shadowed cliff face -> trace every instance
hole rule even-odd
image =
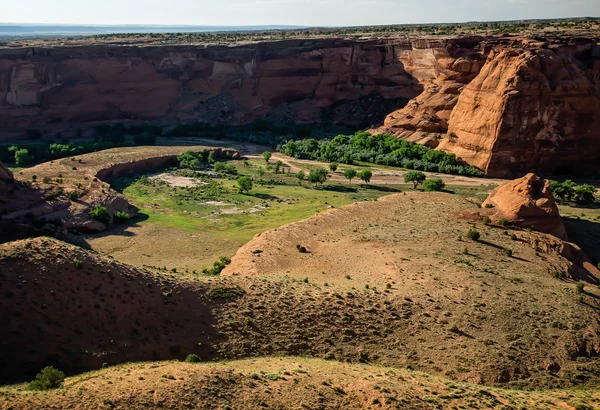
[[[0,49],[0,127],[7,131],[16,131],[34,127],[69,125],[112,120],[191,120],[215,122],[243,123],[259,117],[270,116],[275,120],[295,122],[329,122],[360,126],[375,125],[388,113],[399,108],[422,91],[420,78],[431,76],[432,62],[416,57],[415,73],[406,68],[403,59],[409,57],[414,46],[408,41],[388,42],[381,41],[359,42],[336,40],[312,41],[288,41],[233,47],[83,47],[40,49]]]

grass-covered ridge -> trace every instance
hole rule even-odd
[[[455,155],[432,149],[422,145],[402,140],[387,134],[372,135],[366,132],[358,132],[353,135],[339,135],[331,139],[324,139],[318,140],[313,138],[295,141],[289,141],[279,147],[280,151],[286,155],[300,159],[309,159],[328,162],[339,162],[347,164],[358,162],[371,163],[424,171],[475,176],[483,176],[483,171],[459,161]]]

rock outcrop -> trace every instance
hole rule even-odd
[[[482,205],[484,208],[489,207],[489,215],[494,222],[504,219],[511,224],[526,228],[530,227],[538,231],[548,233],[562,240],[567,240],[568,238],[548,181],[530,173],[523,177],[515,180],[506,182],[493,190]]]
[[[424,88],[424,92],[400,111],[390,114],[379,131],[390,132],[400,137],[454,153],[465,161],[482,169],[489,176],[511,176],[528,172],[571,172],[589,168],[597,169],[597,162],[600,157],[600,46],[592,40],[553,41],[513,40],[482,40],[469,53],[464,50],[440,67],[440,74]]]

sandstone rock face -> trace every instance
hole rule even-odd
[[[0,49],[0,128],[6,131],[51,125],[55,127],[92,122],[118,120],[160,120],[199,121],[241,123],[269,115],[276,120],[299,122],[342,122],[358,125],[371,123],[404,104],[422,91],[419,78],[429,78],[435,70],[435,56],[427,44],[412,45],[408,40],[363,42],[325,39],[302,41],[298,40],[230,47],[174,46],[156,47],[72,47],[68,48]],[[417,52],[408,69],[401,60],[409,57],[414,48]]]
[[[530,172],[571,172],[588,166],[597,169],[597,162],[600,157],[600,46],[592,41],[580,40],[562,43],[514,40],[480,41],[469,54],[464,49],[442,67],[438,77],[425,86],[423,94],[408,103],[404,109],[389,115],[380,131],[390,132],[399,137],[426,144],[455,154],[467,162],[480,168],[489,176],[508,176]]]
[[[531,173],[523,177],[515,180],[506,182],[492,191],[482,206],[491,205],[490,213],[491,219],[497,221],[503,218],[518,226],[525,227],[532,227],[536,230],[550,234],[562,240],[567,240],[567,234],[559,214],[558,208],[554,200],[548,180],[543,179]]]

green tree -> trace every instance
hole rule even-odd
[[[282,165],[283,165],[283,162],[281,160],[277,160],[279,161],[276,161],[275,168],[275,173],[279,173],[280,170]]]
[[[318,167],[310,171],[308,178],[308,181],[312,184],[319,184],[321,185],[326,182],[329,177],[329,173],[326,169]]]
[[[106,225],[109,225],[110,221],[110,215],[106,207],[105,207],[101,205],[96,205],[88,214],[89,216],[94,219]]]
[[[358,177],[366,183],[364,184],[369,184],[370,181],[372,177],[372,171],[368,169],[364,169],[359,173]]]
[[[355,169],[347,168],[349,169],[345,169],[343,172],[344,177],[349,180],[350,185],[352,180],[352,179],[356,177],[357,176],[357,172]]]
[[[583,184],[574,187],[574,200],[579,203],[591,203],[595,202],[595,188],[588,184]]]
[[[237,182],[238,186],[241,192],[246,193],[252,189],[253,187],[253,182],[251,178],[247,176],[243,176],[239,178],[238,177]]]
[[[19,149],[15,151],[14,158],[15,156],[15,162],[17,166],[25,166],[32,162],[34,158],[30,155],[28,150],[23,148],[24,149]]]
[[[404,182],[407,183],[412,182],[414,186],[414,190],[420,184],[421,184],[426,180],[426,176],[423,172],[417,171],[411,171],[407,172],[404,178]]]
[[[185,168],[192,169],[197,169],[200,165],[200,161],[198,157],[194,152],[190,151],[187,151],[177,157],[180,167]]]
[[[305,171],[301,170],[296,174],[296,178],[298,179],[298,184],[301,185],[306,177],[304,172]]]
[[[264,161],[268,164],[272,156],[272,153],[267,151],[266,151],[262,153]]]
[[[441,191],[445,188],[445,184],[442,179],[436,178],[424,181],[424,190],[427,191]]]
[[[35,379],[29,384],[30,390],[39,390],[43,391],[60,387],[64,381],[65,376],[64,373],[51,366],[48,366],[43,369],[37,374]]]
[[[329,168],[331,172],[336,172],[336,171],[338,168],[339,164],[335,162],[329,164]]]
[[[264,177],[265,173],[265,171],[263,167],[259,167],[257,171],[259,175],[261,178]]]

